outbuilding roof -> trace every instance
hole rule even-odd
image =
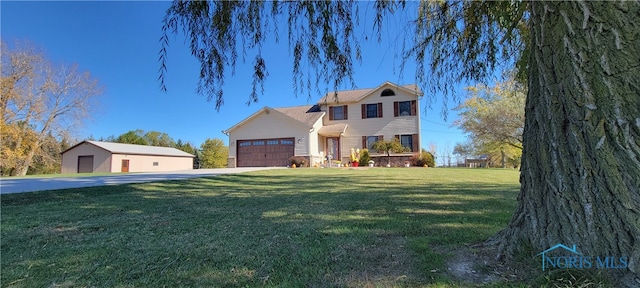
[[[121,154],[144,155],[166,156],[181,157],[196,157],[189,153],[179,150],[175,148],[168,147],[164,147],[141,145],[118,143],[86,140],[81,142],[62,152],[62,154],[84,143],[88,143],[108,151],[114,154]]]

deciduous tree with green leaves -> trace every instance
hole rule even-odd
[[[640,1],[425,1],[413,2],[380,0],[372,3],[320,1],[316,2],[260,2],[175,1],[169,8],[164,21],[161,54],[161,79],[163,84],[169,33],[183,27],[193,54],[201,64],[199,92],[216,99],[217,109],[222,105],[225,69],[236,64],[238,57],[247,51],[254,51],[253,89],[248,102],[257,100],[257,92],[266,78],[266,60],[262,55],[262,45],[270,31],[285,18],[292,57],[293,74],[297,86],[312,87],[316,82],[333,83],[336,88],[345,80],[353,80],[353,62],[361,59],[359,36],[376,38],[385,20],[393,16],[411,15],[406,27],[398,36],[405,61],[414,60],[417,65],[417,80],[429,95],[436,90],[449,92],[460,82],[488,80],[502,63],[515,64],[520,80],[527,84],[520,196],[513,218],[504,230],[496,234],[487,244],[496,246],[497,255],[508,259],[524,246],[540,252],[559,243],[577,246],[584,255],[613,255],[629,257],[625,276],[638,277],[640,270],[640,112],[640,40]],[[374,35],[354,32],[358,23],[359,5],[373,5]],[[300,71],[305,62],[315,74],[315,82]],[[415,31],[412,36],[401,33],[411,30]]]
[[[224,145],[224,141],[220,139],[216,138],[207,138],[204,143],[201,144],[200,149],[200,154],[199,161],[200,159],[201,168],[222,168],[227,166],[228,158],[228,147]]]
[[[474,154],[488,154],[492,159],[491,163],[501,163],[504,169],[509,161],[510,166],[519,165],[522,152],[522,135],[524,128],[524,109],[526,97],[526,88],[511,77],[502,82],[498,82],[492,87],[482,84],[467,88],[468,96],[466,100],[455,109],[459,111],[460,118],[454,122],[460,129],[468,133],[473,146]],[[453,153],[456,154],[456,149],[464,148],[456,146]]]
[[[456,109],[459,113],[460,118],[454,122],[460,129],[470,134],[472,141],[484,143],[495,143],[509,145],[522,150],[522,135],[524,128],[524,109],[526,97],[526,88],[512,79],[502,82],[498,82],[495,86],[491,87],[481,84],[467,88],[469,95],[467,99],[460,105]]]

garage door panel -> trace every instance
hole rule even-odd
[[[261,139],[239,140],[237,145],[237,167],[253,167],[286,166],[289,164],[288,159],[294,155],[294,138],[276,138],[272,139]]]

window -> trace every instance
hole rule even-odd
[[[153,162],[153,166],[159,166],[159,162]]]
[[[279,143],[279,141],[277,140],[267,140],[267,143],[265,144],[270,145],[278,145]]]
[[[329,120],[347,120],[348,118],[347,108],[346,104],[341,106],[330,106],[329,109]]]
[[[239,146],[242,147],[251,146],[251,142],[250,141],[246,141],[244,142],[239,142]]]
[[[411,101],[404,101],[394,102],[394,115],[395,117],[402,116],[415,116],[416,114],[417,106],[416,108],[417,103],[415,99]]]
[[[254,141],[253,144],[255,146],[260,146],[264,145],[264,141]]]
[[[418,134],[409,134],[407,135],[396,135],[396,138],[400,140],[401,145],[407,150],[412,152],[416,152],[419,150],[418,147]]]
[[[377,104],[367,104],[366,111],[367,118],[376,118],[378,117],[377,113],[378,109]]]
[[[284,140],[280,140],[280,143],[286,145],[292,145],[294,144],[293,140],[286,140],[282,139]]]
[[[362,104],[362,119],[373,118],[381,118],[383,117],[382,112],[382,103],[377,103],[373,104]]]
[[[395,92],[393,90],[389,89],[386,89],[381,92],[381,97],[390,96],[395,96]]]
[[[375,142],[383,140],[383,136],[363,136],[362,139],[363,142],[362,147],[367,149],[371,151],[375,151],[377,150],[373,149],[373,145]]]

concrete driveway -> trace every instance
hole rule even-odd
[[[120,174],[105,176],[70,177],[56,178],[0,178],[0,194],[4,194],[28,192],[74,188],[123,184],[185,179],[220,175],[225,174],[234,174],[260,170],[277,169],[272,167],[253,167],[249,168],[231,168],[209,169],[203,169],[179,171],[159,172]]]

